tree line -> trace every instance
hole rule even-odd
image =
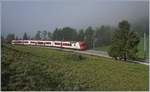
[[[76,30],[76,29],[69,27],[60,28],[56,28],[53,32],[49,32],[45,30],[43,31],[38,30],[35,35],[36,36],[31,37],[25,32],[22,38],[18,38],[18,37],[14,35],[16,34],[8,34],[6,38],[5,39],[6,42],[9,43],[14,39],[19,40],[19,39],[26,40],[52,40],[69,41],[85,41],[87,44],[88,48],[92,48],[104,45],[109,45],[111,42],[112,36],[114,29],[113,27],[103,25],[100,27],[98,27],[94,29],[94,28],[90,26],[85,29]],[[2,37],[2,42],[4,38],[5,37]]]
[[[140,41],[140,38],[141,34],[131,29],[131,25],[128,21],[124,20],[118,23],[118,27],[116,28],[104,25],[100,26],[101,27],[94,28],[90,26],[85,29],[76,30],[76,29],[69,27],[60,28],[56,28],[53,32],[49,32],[45,30],[43,31],[38,30],[35,35],[36,36],[32,37],[28,36],[26,32],[24,34],[22,38],[24,40],[50,40],[69,41],[85,41],[89,49],[97,47],[109,45],[110,47],[108,54],[112,57],[116,59],[122,60],[135,59],[137,58],[136,54],[138,51],[137,47]],[[6,38],[2,37],[1,36],[2,41],[11,42],[11,40],[16,39],[22,39],[20,38],[19,38],[13,34],[8,34]]]

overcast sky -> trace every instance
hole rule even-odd
[[[149,11],[148,2],[144,1],[116,1],[114,0],[110,2],[106,1],[88,0],[59,0],[39,1],[41,0],[37,1],[4,1],[3,0],[1,9],[2,15],[1,19],[2,21],[2,35],[5,35],[9,33],[14,33],[19,36],[20,34],[20,38],[22,36],[24,32],[26,32],[31,35],[35,34],[37,30],[45,30],[53,32],[56,27],[60,28],[68,26],[71,27],[78,29],[83,28],[85,28],[89,26],[97,27],[103,25],[117,25],[119,21],[125,19],[131,22],[135,21],[143,17],[149,16]]]

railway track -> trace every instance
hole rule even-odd
[[[48,48],[58,50],[64,51],[77,53],[90,55],[95,56],[105,57],[108,58],[113,58],[109,56],[107,52],[102,51],[88,50],[82,51],[70,49],[65,49],[53,47],[40,47],[43,48]],[[149,60],[145,61],[146,62],[140,61],[134,61],[130,60],[127,62],[140,64],[149,65]],[[40,46],[36,46],[34,47],[38,47]]]

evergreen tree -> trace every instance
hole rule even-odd
[[[53,33],[53,37],[52,35],[53,40],[63,40],[62,33],[61,29],[56,28],[54,32]]]
[[[96,32],[95,35],[96,33],[95,38],[97,39],[96,44],[97,48],[98,46],[102,46],[109,45],[111,43],[112,37],[112,31],[110,27],[109,26],[105,26],[103,24],[100,28],[96,28]]]
[[[18,40],[19,39],[17,35],[15,38],[15,40]]]
[[[63,40],[68,41],[73,41],[77,40],[77,33],[75,29],[68,27],[64,27],[62,30],[62,32]]]
[[[5,42],[5,38],[1,35],[1,43],[4,43]]]
[[[11,43],[11,41],[15,39],[15,34],[11,34],[11,33],[7,35],[6,39],[7,43]]]
[[[41,31],[40,30],[38,31],[37,32],[35,36],[36,41],[37,40],[41,40]]]
[[[88,47],[88,48],[92,48],[93,46],[94,33],[94,29],[93,31],[92,27],[88,27],[85,31],[85,38],[84,39]]]
[[[64,27],[63,29],[58,29],[57,27],[53,33],[53,40],[60,40],[69,41],[73,41],[77,40],[77,33],[75,29],[68,27]]]
[[[26,31],[23,36],[23,40],[28,40],[28,37]]]
[[[48,32],[48,39],[51,40],[52,40],[52,33],[50,32]]]
[[[42,40],[47,40],[48,38],[48,33],[45,29],[42,33]]]
[[[128,59],[134,59],[136,58],[137,46],[139,42],[139,35],[138,37],[137,33],[130,31],[130,23],[129,25],[128,21],[123,20],[125,21],[120,22],[118,26],[119,26],[119,28],[115,33],[112,40],[112,44],[109,52],[109,55],[115,58],[116,59],[121,59],[119,60],[124,59],[126,61]]]
[[[84,32],[82,28],[80,31],[79,29],[78,35],[78,39],[77,37],[78,41],[84,41]]]

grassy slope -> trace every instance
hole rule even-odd
[[[100,46],[102,47],[98,47],[94,49],[94,50],[107,51],[109,50],[110,46]]]
[[[47,48],[40,48],[21,46],[2,46],[2,89],[5,90],[148,90],[148,66],[144,65],[127,63],[123,62],[116,61],[109,59],[101,57],[87,56],[82,56],[85,58],[81,60],[75,59],[77,58],[73,56],[72,57],[70,52],[65,52],[53,50],[51,50]],[[7,76],[7,78],[4,77]]]
[[[137,56],[142,59],[144,59],[144,42],[143,37],[140,41],[140,42],[138,46],[138,51]],[[106,51],[108,51],[110,46],[100,46],[102,47],[95,48],[95,50]]]

